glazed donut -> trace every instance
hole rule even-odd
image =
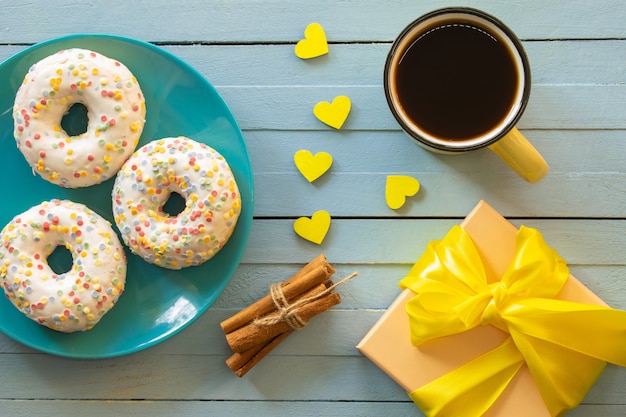
[[[126,260],[124,250],[110,223],[84,205],[65,200],[50,200],[35,206],[13,218],[1,231],[0,264],[0,279],[6,296],[15,307],[35,322],[61,332],[71,332],[88,330],[98,323],[105,313],[113,307],[124,290],[126,275]],[[72,256],[73,264],[68,272],[56,274],[49,265],[47,258],[58,246],[65,246]]]
[[[213,257],[229,239],[237,222],[241,208],[241,200],[237,184],[227,161],[213,148],[185,137],[159,139],[149,143],[139,149],[130,157],[117,174],[112,194],[114,219],[120,231],[124,242],[132,252],[142,257],[149,262],[168,269],[178,269],[201,264]],[[177,216],[166,213],[162,208],[174,192],[185,198],[185,207]]]
[[[68,188],[84,187],[100,183],[114,176],[136,147],[144,126],[146,113],[144,97],[137,81],[128,68],[119,62],[92,51],[81,49],[67,49],[47,57],[35,64],[30,68],[16,94],[13,110],[14,134],[17,145],[34,172],[50,182]],[[61,121],[70,108],[78,102],[87,108],[88,123],[86,132],[70,137],[61,126]]]

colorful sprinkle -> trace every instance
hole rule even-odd
[[[133,152],[142,132],[145,121],[145,108],[144,96],[136,79],[128,69],[120,63],[95,52],[82,49],[68,49],[47,57],[31,66],[16,95],[13,111],[14,127],[14,136],[18,147],[35,172],[47,180],[60,186],[72,188],[84,187],[100,183],[114,176],[124,162]],[[80,137],[86,139],[84,143],[92,142],[99,144],[83,152],[97,156],[93,159],[86,158],[83,153],[68,160],[61,150],[73,139],[60,126],[67,109],[79,102],[88,104],[90,111],[97,115]],[[111,157],[109,169],[94,169],[105,152]],[[113,147],[110,153],[105,149],[107,144]],[[53,72],[49,72],[48,67],[54,68]],[[110,85],[112,79],[115,85]]]
[[[123,239],[132,252],[141,256],[147,261],[169,269],[178,269],[203,263],[215,255],[231,236],[240,213],[241,199],[233,174],[223,157],[213,148],[185,137],[159,139],[149,143],[136,151],[124,165],[117,175],[113,190],[113,203],[114,217]],[[185,200],[181,213],[167,213],[163,207],[173,193],[177,193]],[[219,199],[220,204],[215,204],[212,194],[225,197]],[[212,172],[211,178],[206,176],[206,172]]]
[[[62,332],[82,331],[91,329],[110,308],[114,306],[123,291],[126,273],[126,261],[123,248],[111,226],[107,221],[83,205],[69,201],[51,200],[38,205],[17,216],[3,228],[0,237],[0,281],[9,300],[26,315],[37,323]],[[73,256],[73,264],[67,272],[56,274],[45,261],[58,245],[64,246]],[[110,296],[106,300],[100,293],[105,293]],[[95,297],[87,290],[93,291],[99,295]],[[85,310],[97,313],[88,315]]]

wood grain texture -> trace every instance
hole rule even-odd
[[[412,403],[406,401],[368,402],[340,402],[306,401],[296,402],[274,401],[202,401],[135,401],[131,400],[121,401],[100,401],[44,400],[35,406],[30,401],[0,401],[0,406],[7,415],[26,415],[41,416],[53,414],[38,414],[43,410],[53,413],[57,412],[69,415],[80,415],[87,414],[94,417],[126,416],[131,417],[173,416],[182,415],[189,417],[248,417],[263,412],[273,416],[283,415],[288,416],[315,417],[322,415],[330,417],[343,417],[348,416],[363,417],[386,414],[401,417],[409,417],[422,416]],[[605,406],[606,411],[618,413],[621,407]],[[606,414],[606,417],[614,417],[618,414]]]
[[[571,273],[614,308],[626,309],[626,24],[624,0],[532,0],[516,1],[464,0],[461,5],[480,8],[499,17],[519,35],[530,59],[533,79],[530,103],[518,127],[550,163],[551,173],[537,185],[525,184],[487,149],[453,157],[424,151],[401,132],[386,105],[382,87],[382,67],[394,37],[414,18],[435,8],[460,4],[449,0],[399,0],[392,3],[373,0],[351,1],[213,0],[149,1],[105,0],[89,5],[79,0],[0,0],[0,62],[36,42],[75,33],[110,33],[152,42],[187,62],[215,86],[239,121],[250,153],[255,185],[254,220],[246,252],[228,287],[207,312],[173,338],[137,354],[105,360],[74,360],[45,355],[0,335],[0,416],[92,415],[164,416],[422,416],[404,392],[354,347],[399,293],[398,283],[431,240],[439,239],[483,198],[515,224],[536,227],[569,264]],[[305,330],[293,334],[243,378],[237,378],[224,363],[230,352],[218,323],[265,294],[270,284],[284,279],[322,252],[336,268],[337,279],[358,271],[359,276],[338,289],[343,303],[314,319]],[[568,417],[623,417],[626,413],[626,369],[609,366],[584,400]],[[384,179],[391,174],[412,175],[421,182],[421,191],[399,210],[391,210],[384,202]],[[342,94],[350,96],[354,107],[342,130],[336,132],[312,116],[313,105]],[[324,26],[330,45],[329,54],[313,60],[299,60],[292,51],[307,25],[315,20]],[[329,233],[321,246],[302,240],[293,233],[293,221],[322,208],[334,216]],[[333,154],[332,170],[311,184],[295,169],[292,155],[300,149]]]
[[[79,0],[54,0],[50,1],[30,0],[17,3],[7,1],[3,6],[5,16],[2,27],[3,42],[36,42],[70,33],[102,32],[132,36],[151,41],[170,42],[221,42],[236,43],[259,42],[293,42],[299,38],[307,24],[315,20],[322,24],[331,42],[364,42],[394,39],[402,28],[418,16],[436,8],[459,5],[458,1],[449,0],[395,1],[393,7],[375,0],[353,1],[284,2],[280,0],[244,0],[235,5],[222,1],[187,0],[174,3],[164,0],[130,2],[123,0],[110,0],[98,6],[87,7]],[[583,0],[570,1],[565,5],[558,1],[529,0],[515,4],[485,0],[467,0],[463,5],[482,9],[497,16],[509,25],[523,39],[588,39],[623,38],[626,32],[623,22],[623,3],[619,0],[605,0],[593,3]]]
[[[329,417],[344,417],[348,415],[356,417],[366,417],[386,415],[397,417],[420,417],[424,415],[416,410],[414,405],[408,401],[364,402],[325,402],[321,401],[311,402],[306,401],[300,402],[265,401],[261,404],[255,401],[148,401],[144,400],[132,401],[98,401],[44,400],[34,404],[28,401],[0,401],[0,406],[7,415],[20,415],[45,416],[45,412],[55,413],[56,412],[71,415],[87,414],[94,417],[108,417],[114,415],[122,415],[130,417],[143,417],[183,415],[190,417],[246,417],[259,414],[260,409],[274,416],[283,415],[288,416],[315,417],[322,415]],[[623,417],[626,413],[626,406],[618,405],[589,405],[583,404],[568,414],[568,417],[587,417],[591,416],[614,417]]]
[[[397,222],[386,219],[335,219],[331,224],[329,231],[323,244],[319,246],[295,237],[292,228],[293,221],[289,219],[270,219],[255,221],[252,227],[249,244],[243,256],[243,263],[272,263],[277,261],[306,263],[321,251],[327,256],[330,262],[343,263],[413,263],[426,248],[427,243],[434,239],[441,239],[449,229],[461,221],[452,219],[415,219],[399,218]],[[609,265],[623,265],[625,261],[622,244],[626,226],[626,221],[605,219],[591,220],[565,219],[515,219],[511,222],[517,226],[521,224],[539,229],[545,238],[569,263],[578,264]],[[281,248],[278,254],[276,248]],[[306,215],[311,213],[300,213]]]
[[[270,86],[293,85],[382,85],[382,66],[391,45],[389,41],[385,42],[346,44],[331,44],[329,54],[312,60],[304,61],[295,57],[293,44],[215,45],[196,44],[186,45],[161,45],[164,50],[177,56],[195,68],[216,86],[246,86],[263,85]],[[622,58],[626,52],[626,46],[619,40],[596,41],[592,40],[573,40],[555,41],[522,41],[530,61],[534,84],[623,84],[626,65]],[[25,45],[4,45],[0,50],[0,61],[28,47]],[[255,72],[248,71],[251,63],[255,64]]]
[[[311,116],[314,105],[321,101],[330,101],[338,95],[346,95],[353,101],[353,107],[348,118],[341,129],[348,130],[397,130],[397,125],[388,108],[381,86],[368,86],[323,85],[319,86],[280,86],[276,87],[268,86],[217,87],[235,115],[242,129],[305,130],[317,130],[328,131],[328,127]],[[524,129],[626,129],[626,111],[622,105],[626,100],[626,85],[538,85],[533,88],[531,99],[518,127]]]
[[[98,399],[121,400],[143,399],[148,400],[166,400],[285,401],[362,401],[381,402],[406,400],[406,393],[364,356],[325,356],[321,358],[313,356],[269,355],[243,378],[233,378],[232,372],[224,363],[226,356],[216,355],[153,355],[145,353],[111,360],[85,361],[65,359],[48,360],[45,355],[38,354],[26,355],[4,366],[5,371],[11,374],[12,381],[3,391],[4,399],[30,399],[89,400]],[[609,365],[585,399],[585,403],[621,405],[625,394],[626,377],[619,369]],[[39,378],[28,378],[33,371]]]

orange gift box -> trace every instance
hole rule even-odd
[[[370,359],[406,391],[411,393],[499,346],[511,336],[493,325],[478,326],[467,331],[430,340],[416,347],[411,342],[410,318],[406,310],[407,302],[417,295],[409,289],[405,289],[357,346],[360,352]],[[517,229],[485,202],[481,201],[466,218],[461,225],[474,244],[484,266],[486,279],[489,283],[499,281],[515,256]],[[488,417],[502,416],[511,417],[551,417],[537,385],[527,365],[523,364],[515,375],[488,410],[481,416]],[[604,302],[570,274],[555,299],[602,306],[607,306]],[[603,361],[597,361],[590,369],[589,374],[584,376],[586,393],[596,381],[607,363]]]

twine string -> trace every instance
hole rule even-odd
[[[270,286],[270,295],[279,314],[256,318],[253,322],[257,327],[265,326],[269,326],[284,322],[293,330],[300,330],[307,325],[307,321],[301,318],[298,314],[298,309],[302,306],[318,299],[330,293],[339,286],[344,284],[359,274],[355,272],[350,275],[337,282],[318,293],[308,297],[299,299],[295,302],[290,304],[283,293],[282,287],[282,283],[275,283]]]

